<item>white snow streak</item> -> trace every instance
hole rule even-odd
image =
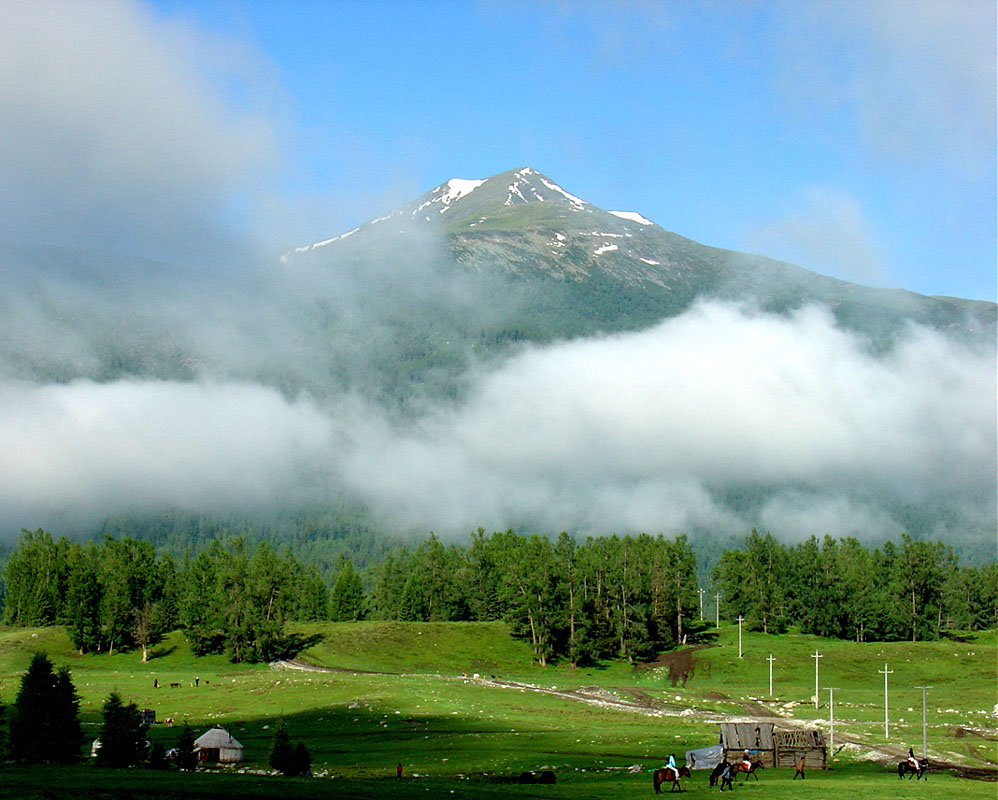
[[[614,211],[607,212],[622,219],[636,222],[643,225],[654,225],[654,223],[636,212]]]

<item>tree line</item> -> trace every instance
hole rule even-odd
[[[279,554],[264,540],[251,549],[239,537],[224,545],[217,541],[179,565],[169,554],[157,555],[151,543],[105,536],[102,541],[83,544],[63,538],[54,540],[48,531],[23,531],[18,546],[5,563],[3,623],[18,626],[65,625],[79,653],[113,653],[119,650],[141,649],[143,661],[167,632],[182,628],[196,655],[228,652],[233,661],[258,661],[274,659],[288,643],[283,627],[288,619],[306,621],[328,618],[328,591],[317,571],[301,563],[287,553]]]
[[[951,547],[939,542],[924,542],[902,535],[900,544],[888,541],[878,548],[868,549],[854,538],[836,539],[827,535],[820,543],[816,536],[794,546],[783,545],[770,534],[753,530],[739,549],[725,551],[711,573],[729,619],[741,614],[748,629],[779,633],[794,625],[804,633],[860,641],[935,640],[949,630],[980,630],[998,627],[998,564],[962,568]]]
[[[557,538],[478,529],[467,544],[445,543],[432,534],[420,543],[398,547],[360,572],[345,555],[325,578],[286,552],[279,554],[264,540],[249,548],[243,539],[212,543],[180,561],[156,553],[151,544],[106,536],[100,543],[82,544],[52,537],[47,531],[25,531],[3,570],[6,590],[2,621],[10,625],[65,625],[81,653],[136,648],[146,654],[168,630],[182,629],[196,655],[227,652],[233,661],[270,661],[304,643],[285,634],[285,622],[318,620],[503,621],[530,644],[538,664],[561,658],[574,665],[611,658],[642,659],[683,642],[701,627],[697,558],[689,539],[647,535],[591,537],[580,543],[564,532]],[[934,639],[953,629],[970,630],[998,627],[998,564],[963,568],[948,545],[903,538],[871,549],[852,538],[814,538],[790,546],[754,529],[736,548],[724,550],[710,574],[709,601],[717,594],[725,621],[742,616],[747,628],[777,633],[793,627],[806,633],[861,641]]]

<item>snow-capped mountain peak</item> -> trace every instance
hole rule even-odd
[[[439,225],[451,230],[481,229],[488,224],[505,224],[497,222],[519,212],[526,205],[535,206],[531,216],[536,220],[538,213],[548,219],[552,214],[558,217],[575,218],[583,225],[599,225],[607,223],[582,221],[606,213],[567,191],[544,175],[531,167],[522,167],[483,179],[452,178],[411,202],[343,234],[294,249],[295,254],[314,251],[376,226],[383,232],[397,226],[397,233],[412,232],[412,226]],[[652,222],[636,212],[608,212],[626,223],[635,223],[641,226],[655,226]]]

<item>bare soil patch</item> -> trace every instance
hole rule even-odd
[[[685,686],[687,680],[694,675],[697,662],[693,653],[716,645],[710,644],[704,644],[685,648],[660,654],[655,660],[641,664],[638,668],[643,669],[668,668],[670,682],[673,687],[680,685]]]

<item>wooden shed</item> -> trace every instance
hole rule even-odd
[[[724,751],[724,758],[730,762],[743,760],[745,750],[749,750],[752,754],[752,759],[760,762],[764,768],[772,768],[775,764],[773,733],[774,727],[773,723],[745,722],[747,723],[720,723],[720,742]]]
[[[723,748],[725,760],[740,761],[744,756],[744,751],[749,750],[753,760],[759,761],[764,768],[792,768],[801,757],[805,757],[805,767],[813,769],[825,769],[827,756],[826,748],[821,731],[817,729],[796,729],[776,730],[773,723],[750,722],[746,723],[721,723],[720,728],[720,743]]]
[[[791,730],[775,730],[773,734],[776,766],[784,768],[793,768],[800,757],[805,757],[805,767],[811,769],[825,769],[827,765],[827,751],[821,730],[815,729],[793,729]]]

